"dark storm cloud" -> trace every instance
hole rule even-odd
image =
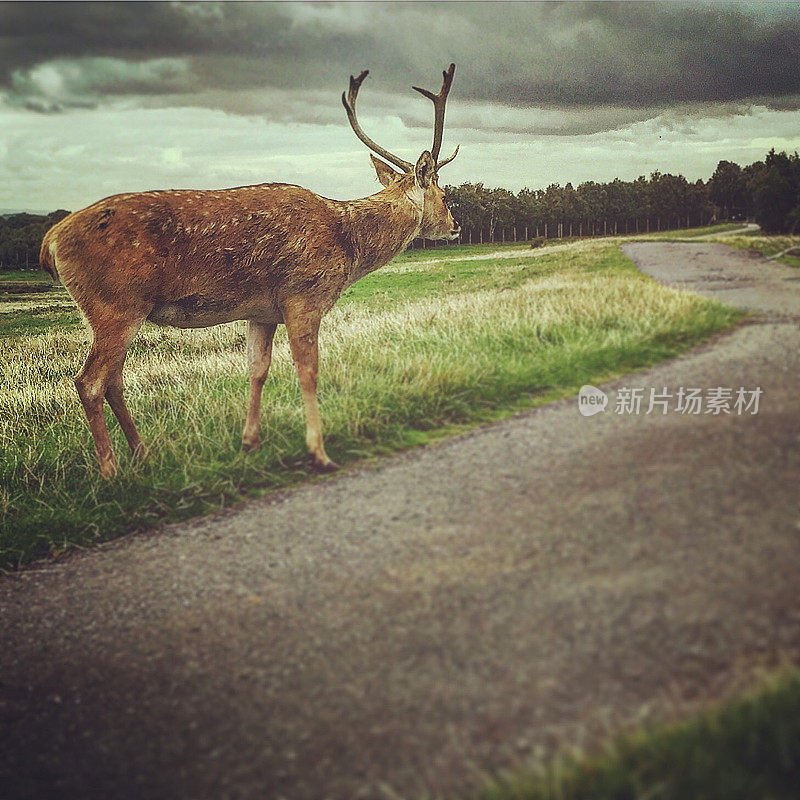
[[[732,102],[753,97],[795,108],[800,88],[800,9],[795,5],[660,4],[648,3],[529,4],[525,3],[293,4],[10,3],[0,6],[0,82],[12,101],[47,110],[90,103],[121,95],[149,96],[148,103],[206,105],[242,113],[283,112],[296,119],[330,119],[348,74],[371,67],[370,110],[390,107],[395,95],[408,95],[411,82],[436,87],[440,68],[452,60],[458,64],[457,101],[465,106],[498,105],[521,109],[539,106],[573,107],[576,130],[599,129],[637,116],[632,111],[690,103]],[[394,109],[411,123],[430,124],[418,97],[416,109]],[[298,89],[315,95],[314,103],[280,101],[280,91]]]

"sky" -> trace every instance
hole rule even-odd
[[[351,133],[340,98],[351,74],[371,70],[358,96],[358,118],[369,137],[412,163],[432,142],[433,107],[412,85],[439,91],[442,69],[454,61],[457,70],[448,102],[442,155],[461,145],[459,156],[441,171],[440,183],[476,182],[513,189],[648,175],[655,170],[706,179],[721,158],[750,164],[771,149],[800,150],[800,4],[796,3],[297,3],[0,3],[0,211],[77,209],[113,193],[160,188],[216,188],[273,181],[297,183],[326,196],[347,199],[379,190],[366,147]]]

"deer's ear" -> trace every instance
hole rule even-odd
[[[375,155],[370,154],[371,159],[375,168],[379,182],[384,186],[387,187],[401,175],[387,164],[374,156]]]
[[[430,152],[426,150],[420,156],[415,166],[415,178],[417,185],[424,189],[428,189],[435,177],[435,172],[436,166],[433,158]]]

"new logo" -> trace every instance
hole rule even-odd
[[[585,385],[580,388],[578,398],[578,410],[582,416],[589,417],[605,410],[608,403],[608,397],[606,393],[599,389],[591,385]]]

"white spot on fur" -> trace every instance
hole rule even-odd
[[[424,199],[425,193],[423,189],[415,183],[414,186],[405,192],[405,196],[418,212],[422,212],[424,205]]]

